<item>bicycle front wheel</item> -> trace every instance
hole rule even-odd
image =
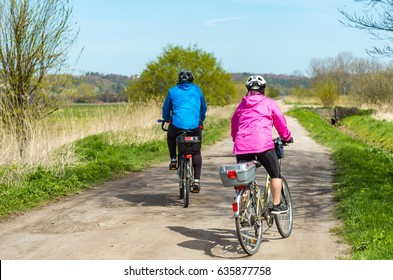
[[[237,236],[242,248],[248,255],[252,255],[258,252],[262,239],[262,224],[261,220],[257,216],[257,198],[251,189],[246,189],[240,192],[240,196],[241,198],[239,207],[240,211],[239,215],[235,220],[236,226]]]
[[[289,188],[285,178],[282,178],[281,202],[282,203],[288,206],[288,212],[284,214],[281,214],[275,215],[275,219],[277,228],[280,234],[283,238],[285,238],[289,237],[292,231],[293,221],[293,210],[291,196]]]

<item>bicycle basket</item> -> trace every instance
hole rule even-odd
[[[195,154],[199,154],[201,150],[201,142],[199,137],[197,136],[179,136],[177,137],[178,149],[178,153],[181,154],[189,154],[193,155]]]
[[[275,147],[276,155],[277,153],[277,158],[280,159],[284,157],[284,149],[282,141],[275,141],[274,143]]]
[[[220,166],[220,172],[219,170],[220,177],[222,182],[225,187],[230,187],[242,185],[246,185],[255,180],[256,165],[252,162],[246,162],[242,163],[225,165]]]

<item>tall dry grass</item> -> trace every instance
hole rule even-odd
[[[11,165],[22,167],[32,167],[40,165],[48,167],[53,166],[63,166],[74,163],[77,159],[75,155],[73,143],[88,136],[102,133],[111,132],[111,138],[113,142],[141,143],[157,139],[164,139],[165,135],[156,121],[161,117],[161,108],[162,104],[156,103],[143,104],[127,103],[129,104],[109,105],[91,105],[91,109],[85,110],[81,113],[77,105],[62,109],[51,116],[43,120],[32,129],[31,138],[28,146],[25,151],[25,156],[20,158],[17,144],[13,136],[6,133],[0,130],[0,166]],[[227,106],[225,107],[209,107],[207,115],[213,119],[229,118],[233,110],[233,106]]]

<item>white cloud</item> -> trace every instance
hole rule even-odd
[[[225,18],[218,18],[205,21],[204,25],[205,24],[207,26],[217,26],[218,24],[219,23],[231,21],[247,19],[250,17],[227,17]]]

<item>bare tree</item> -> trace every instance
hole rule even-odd
[[[0,0],[0,107],[1,129],[15,136],[18,143],[21,157],[29,141],[31,127],[37,121],[51,113],[56,108],[52,105],[55,97],[53,84],[48,85],[48,81],[53,82],[53,78],[45,79],[50,74],[57,74],[65,65],[71,46],[75,43],[78,33],[73,30],[73,23],[71,18],[72,10],[67,0]]]
[[[345,17],[346,21],[339,21],[344,25],[369,32],[374,39],[393,42],[393,0],[353,0],[356,2],[365,2],[363,9],[363,15],[359,15],[355,13],[351,13],[343,10],[339,10],[341,14]],[[393,47],[387,44],[381,48],[375,46],[366,52],[370,55],[376,55],[388,57],[393,57]]]

